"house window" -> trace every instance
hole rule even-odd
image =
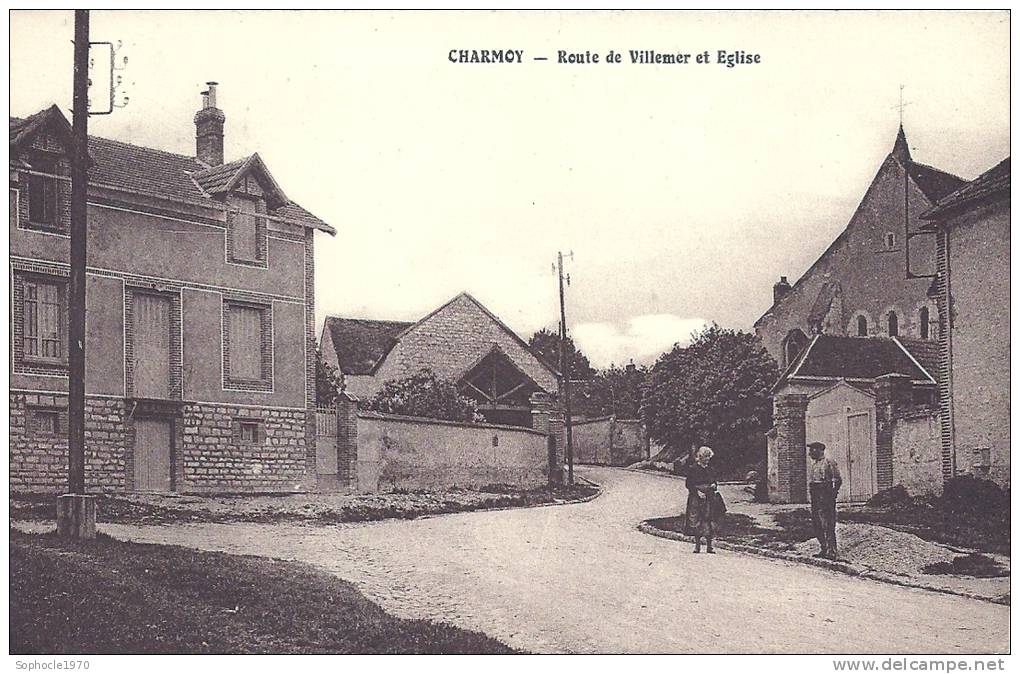
[[[858,316],[857,321],[857,336],[864,337],[868,335],[868,331],[867,320],[864,316]]]
[[[37,280],[25,280],[23,287],[22,319],[23,323],[23,354],[25,359],[55,363],[62,363],[65,359],[64,336],[65,323],[64,316],[64,284]]]
[[[224,371],[230,383],[242,385],[254,384],[257,390],[270,386],[272,353],[270,311],[269,306],[230,302],[225,304],[225,364]]]
[[[239,420],[235,422],[236,424],[236,431],[237,441],[241,444],[262,444],[264,437],[264,432],[261,422],[256,420]]]
[[[52,176],[57,173],[56,159],[49,157],[37,157],[32,160],[33,171],[50,175],[38,175],[34,173],[28,176],[28,217],[30,224],[40,225],[49,228],[55,228],[59,226],[58,217],[58,179]]]
[[[888,334],[890,337],[894,337],[898,336],[898,315],[894,312],[889,312],[888,317]]]
[[[894,250],[896,243],[896,237],[895,233],[891,232],[887,232],[884,238],[885,248],[888,250]]]
[[[28,427],[28,431],[35,434],[48,435],[58,435],[60,432],[60,413],[58,410],[42,409],[31,409],[28,416],[29,422]]]
[[[230,215],[230,260],[237,262],[254,263],[263,262],[265,258],[264,249],[261,240],[264,234],[263,219],[259,217],[259,202],[253,198],[231,198],[229,204],[231,208]]]
[[[919,317],[920,337],[925,340],[929,339],[930,333],[930,328],[929,321],[930,319],[928,307],[921,307],[919,311]]]

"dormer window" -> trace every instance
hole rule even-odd
[[[48,229],[60,229],[59,212],[59,183],[56,177],[57,171],[57,162],[56,158],[44,155],[39,155],[31,160],[32,171],[29,175],[27,184],[28,192],[28,216],[29,224]]]
[[[257,266],[264,266],[266,262],[266,231],[265,218],[260,216],[264,214],[265,209],[263,200],[242,196],[232,195],[228,200],[228,259],[232,262]]]

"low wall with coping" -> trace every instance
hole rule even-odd
[[[447,487],[479,487],[495,484],[506,484],[522,487],[540,487],[548,482],[548,435],[532,429],[488,424],[471,424],[359,411],[357,415],[357,488],[361,493],[398,489],[431,489]]]
[[[639,420],[625,420],[610,416],[573,423],[572,432],[575,463],[620,466],[625,466],[649,458],[650,452],[648,437],[644,424]]]

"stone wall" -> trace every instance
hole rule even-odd
[[[184,409],[179,457],[180,477],[178,490],[186,492],[288,492],[303,490],[306,477],[306,414],[305,410],[265,409],[206,404],[187,404]],[[257,443],[243,443],[237,431],[239,421],[259,422],[262,433]]]
[[[306,411],[192,403],[184,405],[182,415],[173,420],[174,449],[171,454],[175,491],[183,493],[276,492],[301,491],[307,486]],[[12,391],[10,395],[10,490],[16,493],[61,493],[67,486],[67,395]],[[129,402],[118,398],[88,396],[86,402],[86,485],[89,492],[119,493],[134,490],[134,425]],[[260,430],[256,443],[243,443],[239,437],[238,421],[256,421]],[[54,418],[56,427],[44,425]]]
[[[10,490],[15,493],[63,493],[67,489],[68,471],[67,426],[67,396],[11,391],[10,396],[10,464]],[[86,402],[86,483],[90,492],[105,491],[120,492],[126,489],[124,448],[133,441],[133,433],[124,422],[126,414],[125,401],[112,398],[87,397]],[[32,415],[38,412],[55,415],[57,420],[56,433],[31,427]]]
[[[942,486],[941,461],[938,432],[938,416],[933,410],[916,409],[908,412],[896,420],[892,432],[892,472],[895,483],[904,486],[912,495],[941,492]]]
[[[575,463],[620,466],[626,466],[649,457],[649,448],[647,434],[643,423],[639,420],[621,420],[611,416],[579,422],[575,422],[572,429]]]
[[[468,424],[364,412],[357,416],[358,458],[358,490],[364,492],[389,491],[395,489],[430,489],[452,487],[475,488],[495,484],[506,484],[518,487],[540,487],[548,482],[547,436],[540,432],[524,428],[483,424]]]

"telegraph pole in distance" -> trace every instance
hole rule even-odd
[[[68,438],[69,464],[68,481],[69,493],[61,496],[58,503],[58,532],[61,536],[78,539],[95,538],[95,498],[85,495],[85,330],[86,292],[88,153],[88,113],[89,10],[75,10],[71,166],[69,315],[68,348],[69,367]]]
[[[567,479],[567,485],[574,485],[573,472],[573,453],[571,407],[570,402],[570,369],[565,347],[567,332],[565,312],[565,304],[564,281],[569,285],[569,275],[564,276],[564,268],[563,264],[564,256],[562,252],[558,252],[558,266],[560,313],[559,366],[564,384],[564,420],[566,435],[566,457],[568,474]],[[572,252],[567,256],[573,258]]]

